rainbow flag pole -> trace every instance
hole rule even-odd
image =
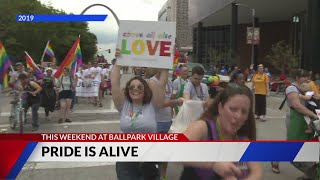
[[[76,40],[71,48],[63,61],[60,65],[57,71],[54,75],[55,78],[60,78],[63,72],[63,69],[66,67],[70,68],[71,72],[75,71],[77,67],[75,66],[80,66],[82,62],[82,58],[80,46],[80,34],[77,40]]]
[[[38,80],[42,78],[43,78],[44,75],[35,63],[29,54],[25,51],[26,57],[27,66],[31,67],[34,71],[34,75],[37,79]]]
[[[0,83],[2,84],[2,88],[7,88],[8,86],[8,70],[12,64],[11,60],[10,60],[8,55],[7,54],[5,49],[1,41],[0,42]]]
[[[47,47],[48,47],[50,41],[49,39],[46,45],[42,55],[41,58],[40,63],[41,61],[41,65],[43,65],[43,61]]]
[[[14,72],[14,69],[12,65],[10,65],[11,71]]]

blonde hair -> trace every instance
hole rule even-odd
[[[304,82],[303,84],[302,82],[301,89],[304,93],[305,92],[312,91],[311,85],[307,82]]]

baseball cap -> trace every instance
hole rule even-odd
[[[53,71],[53,69],[49,67],[49,68],[46,69],[46,72],[50,70],[51,71]]]

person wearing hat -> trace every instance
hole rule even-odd
[[[26,74],[27,76],[27,74],[23,69],[23,64],[20,62],[19,62],[15,64],[16,71],[15,71],[11,73],[10,82],[9,80],[10,87],[11,87],[16,90],[21,89],[21,86],[18,80],[18,76],[21,74]]]
[[[252,90],[254,91],[255,97],[255,117],[256,119],[260,119],[262,121],[266,121],[266,116],[265,118],[266,112],[266,96],[270,95],[269,94],[269,81],[270,83],[269,76],[264,72],[264,68],[262,64],[261,64],[259,65],[258,66],[258,72],[253,76],[252,81]]]

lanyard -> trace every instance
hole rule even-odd
[[[214,120],[215,126],[215,128],[218,135],[218,140],[223,140],[223,136],[221,132],[220,127],[218,120],[218,117],[215,122]]]
[[[134,128],[134,126],[138,116],[142,113],[143,106],[139,109],[140,110],[134,113],[133,110],[133,104],[131,104],[131,112],[130,110],[129,115],[131,122],[130,120],[131,124],[131,128]]]
[[[221,131],[221,127],[219,121],[220,123],[220,118],[219,117],[214,121],[215,127],[215,129],[218,135],[218,139],[220,140],[224,140],[224,138]],[[239,140],[238,135],[236,135],[235,138],[235,140]]]
[[[170,95],[171,93],[171,89],[169,85],[169,80],[166,84],[166,95]]]
[[[198,98],[202,100],[203,100],[204,96],[201,84],[200,85],[200,95],[199,95],[195,86],[193,82],[192,84],[193,86]]]

